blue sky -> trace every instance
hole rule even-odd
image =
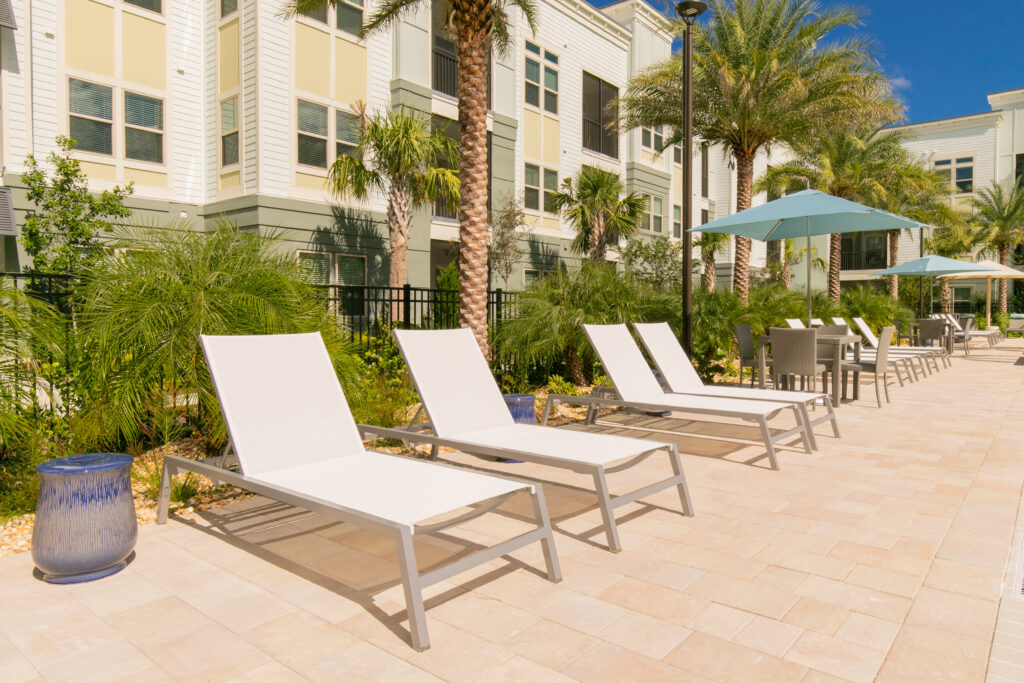
[[[853,0],[848,3],[862,10],[864,25],[856,31],[874,38],[876,55],[907,108],[907,118],[913,122],[988,111],[987,93],[1024,87],[1024,0]],[[656,6],[667,6],[667,0],[650,0]],[[608,4],[608,0],[591,0],[598,6]],[[820,0],[826,5],[835,4],[828,0]]]

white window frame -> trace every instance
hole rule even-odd
[[[227,97],[222,98],[218,104],[219,137],[218,154],[221,169],[228,168],[234,168],[240,165],[242,160],[242,148],[240,132],[240,114],[241,110],[240,103],[240,95],[236,93]],[[237,148],[236,153],[237,157],[235,161],[230,163],[225,163],[223,155],[224,145],[224,138],[233,134],[237,136]],[[224,131],[223,122],[223,105],[230,100],[235,100],[235,125],[232,130]]]
[[[974,171],[976,157],[972,154],[971,156],[951,157],[933,160],[932,165],[933,172],[940,173],[947,170],[949,174],[949,186],[951,194],[957,196],[962,196],[974,194],[975,175]],[[957,171],[962,168],[971,168],[971,191],[960,191],[957,184]]]
[[[164,166],[166,162],[167,151],[166,146],[166,99],[139,92],[134,89],[124,88],[122,92],[122,104],[123,134],[124,147],[122,152],[126,161]],[[159,101],[160,105],[161,129],[156,129],[127,123],[127,98],[129,94]],[[129,128],[145,132],[160,134],[161,145],[160,161],[156,162],[127,156],[127,137]]]
[[[523,73],[523,82],[524,86],[523,99],[524,106],[528,107],[545,115],[559,118],[561,107],[561,91],[560,56],[537,42],[529,39],[525,44],[534,46],[539,52],[535,52],[524,46]],[[527,80],[525,68],[527,59],[537,63],[539,67],[538,82]],[[527,102],[526,95],[526,83],[534,84],[538,89],[538,101],[537,105]],[[545,75],[548,70],[554,73],[559,85],[553,90],[547,87]],[[548,110],[546,106],[546,96],[549,92],[555,99],[555,111]]]
[[[166,93],[133,84],[126,84],[118,80],[106,81],[98,79],[93,75],[70,69],[65,69],[63,91],[60,96],[63,107],[62,133],[70,137],[70,120],[72,116],[111,124],[111,154],[80,149],[76,149],[76,154],[84,160],[113,165],[122,169],[148,170],[165,173],[170,171],[167,149],[167,141],[173,130],[173,123],[170,119]],[[112,101],[112,120],[70,112],[70,83],[72,79],[110,89]],[[125,96],[127,92],[160,101],[162,106],[162,131],[126,124]],[[128,127],[159,133],[162,137],[162,162],[156,162],[126,157],[126,149],[125,132]]]

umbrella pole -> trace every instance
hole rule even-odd
[[[807,309],[807,327],[811,329],[812,325],[811,321],[812,315],[812,301],[811,278],[812,271],[811,258],[811,239],[809,231],[809,217],[806,218],[808,232],[806,240],[806,255],[805,253],[807,282],[806,285]]]
[[[986,295],[986,329],[991,326],[991,290],[992,278],[986,278],[987,282]]]

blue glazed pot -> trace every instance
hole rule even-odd
[[[515,423],[536,425],[535,402],[535,397],[531,394],[503,394],[503,397]],[[498,462],[515,463],[519,463],[523,461],[513,459],[503,458],[497,458]]]
[[[41,483],[32,538],[32,554],[34,562],[46,581],[53,583],[74,583],[93,580],[115,573],[124,567],[137,541],[137,525],[130,479],[131,457],[124,454],[95,453],[70,456],[49,461],[36,467]]]

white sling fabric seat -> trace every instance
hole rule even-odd
[[[411,425],[405,429],[365,428],[378,435],[412,441],[420,440],[435,445],[431,457],[437,457],[437,446],[447,446],[472,455],[522,460],[592,475],[610,549],[615,553],[621,550],[614,509],[665,488],[677,487],[683,513],[690,516],[693,510],[676,444],[613,435],[598,434],[550,427],[515,423],[471,331],[467,329],[447,330],[395,330],[394,335],[429,419],[428,425]],[[613,498],[609,492],[606,475],[629,468],[659,451],[667,452],[673,475],[661,481]],[[427,428],[432,434],[420,433],[419,428]]]
[[[417,650],[429,647],[422,592],[425,587],[529,544],[541,542],[550,580],[560,581],[560,572],[542,491],[539,485],[389,454],[366,451],[320,333],[252,336],[203,336],[201,340],[240,473],[225,468],[227,448],[216,464],[169,455],[165,457],[157,523],[166,523],[172,475],[192,471],[319,514],[389,536],[396,541],[407,606],[412,644]],[[523,534],[421,574],[417,567],[412,537],[446,529],[486,514],[520,491],[532,496],[536,527]],[[443,522],[432,519],[445,514]]]
[[[664,323],[635,323],[634,327],[670,391],[677,394],[690,394],[711,397],[789,403],[797,406],[813,446],[816,449],[816,441],[812,426],[829,420],[833,428],[834,436],[839,437],[839,430],[831,397],[826,393],[805,392],[710,385],[704,384],[668,324]],[[826,407],[826,415],[813,422],[807,408],[812,407],[819,402]]]

